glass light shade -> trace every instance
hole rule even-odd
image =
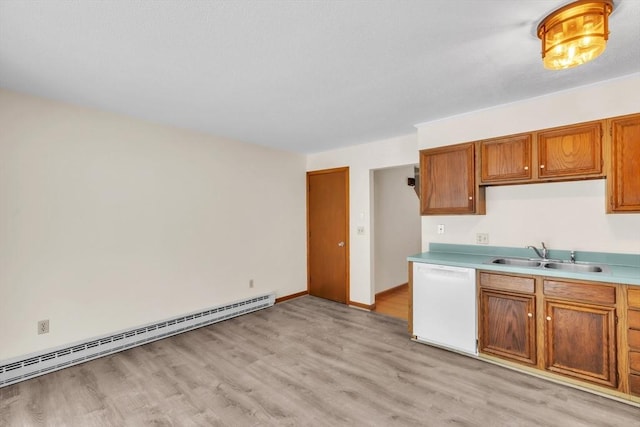
[[[537,29],[537,33],[542,42],[542,57],[545,68],[554,70],[570,68],[591,61],[604,52],[608,38],[608,17],[613,9],[613,0],[604,0],[596,1],[580,0],[565,6],[555,11],[542,20]]]

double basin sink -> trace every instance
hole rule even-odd
[[[510,257],[498,257],[490,260],[487,264],[492,264],[505,265],[517,267],[539,268],[564,271],[578,273],[608,273],[609,269],[607,265],[603,264],[583,262],[573,262],[557,260],[537,259]]]

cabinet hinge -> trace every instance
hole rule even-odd
[[[618,319],[619,321],[618,316],[614,316],[614,320],[616,325],[618,324]]]
[[[612,126],[610,126],[609,129],[609,135],[612,136]]]

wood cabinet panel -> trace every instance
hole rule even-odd
[[[640,310],[629,310],[628,313],[628,322],[629,328],[636,329],[640,330]]]
[[[629,288],[627,293],[628,297],[628,301],[629,307],[639,308],[640,310],[640,289],[633,289]],[[639,173],[640,175],[640,171],[639,169]]]
[[[629,377],[629,386],[631,394],[637,395],[640,396],[640,375],[636,375],[632,374]]]
[[[632,349],[640,351],[640,330],[634,330],[630,329],[628,332],[628,337],[629,347]]]
[[[523,363],[536,365],[536,348],[535,295],[509,294],[481,288],[480,293],[480,322],[479,341],[480,351]]]
[[[484,213],[484,188],[480,189],[476,186],[475,175],[475,143],[466,143],[420,151],[420,183],[421,193],[420,202],[422,215],[437,214],[463,214]]]
[[[616,373],[615,308],[591,306],[573,303],[545,300],[546,324],[546,367],[549,371],[611,387],[617,387]]]
[[[597,285],[590,284],[579,282],[581,283],[568,282],[552,280],[544,280],[543,291],[546,296],[550,296],[569,299],[573,301],[579,301],[603,304],[615,304],[615,286]]]
[[[481,142],[481,183],[487,183],[514,180],[528,180],[532,178],[532,137],[530,133],[517,135],[492,139]]]
[[[630,352],[629,355],[629,362],[630,368],[631,370],[636,372],[636,373],[640,374],[640,352]]]
[[[535,293],[535,281],[533,278],[492,273],[480,273],[480,286],[487,287],[498,290],[528,293]]]
[[[611,142],[611,157],[610,174],[607,185],[608,199],[608,212],[640,212],[640,113],[610,120]]]
[[[538,161],[538,177],[543,178],[560,177],[570,175],[601,175],[603,171],[601,133],[602,125],[599,121],[557,128],[537,133]]]

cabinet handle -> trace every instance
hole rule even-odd
[[[546,319],[548,321],[552,320],[551,319],[551,316],[547,316]]]
[[[540,164],[540,169],[544,169],[545,167],[546,166],[542,164],[541,166]]]
[[[471,196],[469,196],[469,200],[473,200],[473,197]]]
[[[528,317],[531,318],[533,317],[533,314],[532,313],[528,313]]]
[[[529,168],[530,167],[526,166],[525,165],[524,170],[529,170]]]

